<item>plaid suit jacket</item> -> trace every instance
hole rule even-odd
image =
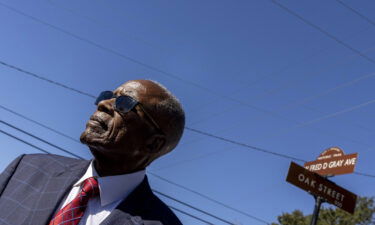
[[[48,224],[65,195],[69,193],[73,184],[85,173],[90,161],[74,159],[50,154],[32,154],[30,155],[22,155],[15,159],[4,171],[0,176],[0,225],[43,225]],[[112,212],[100,225],[134,225],[138,224],[151,225],[181,225],[181,223],[171,210],[159,199],[152,193],[146,177],[141,184],[123,201]]]

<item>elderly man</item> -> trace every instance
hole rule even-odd
[[[166,89],[158,83],[147,80],[133,80],[125,83],[115,90],[102,92],[96,100],[97,109],[87,123],[85,131],[81,135],[81,142],[88,146],[94,157],[92,161],[80,160],[53,155],[34,154],[20,156],[10,164],[0,176],[0,224],[25,225],[55,224],[78,225],[99,224],[103,225],[132,224],[181,224],[179,220],[167,206],[152,193],[145,175],[145,169],[152,161],[174,149],[182,136],[185,119],[183,110],[177,99]]]

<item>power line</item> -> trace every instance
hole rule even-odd
[[[156,46],[155,44],[148,42],[141,38],[136,36],[130,35],[132,34],[127,33],[120,29],[113,26],[114,25],[109,24],[105,24],[102,22],[92,17],[91,17],[84,15],[83,15],[75,10],[65,7],[60,4],[57,4],[55,1],[47,0],[48,3],[52,5],[56,8],[59,8],[72,14],[76,16],[84,19],[94,24],[103,28],[103,24],[105,28],[111,30],[116,33],[127,37],[128,38],[142,43],[155,48],[155,47],[159,49],[160,50],[165,50],[160,46]]]
[[[364,176],[374,178],[375,178],[375,175],[368,174],[366,173],[359,172],[355,172],[353,173],[357,175]]]
[[[369,18],[353,8],[343,2],[339,0],[336,0],[337,2],[346,8],[354,13],[360,17],[365,20],[372,25],[375,26],[375,22],[373,21]]]
[[[19,71],[23,73],[31,76],[38,79],[48,82],[61,87],[72,91],[89,97],[94,98],[96,97],[90,94],[79,90],[68,86],[63,84],[49,79],[31,72],[29,71],[24,70],[20,68],[9,64],[2,61],[0,61],[0,65],[1,64],[12,69]],[[2,4],[0,1],[0,5]]]
[[[207,136],[224,141],[230,143],[241,146],[247,148],[265,153],[274,155],[280,157],[293,160],[302,162],[306,162],[306,161],[301,159],[283,154],[271,151],[261,148],[247,144],[236,141],[222,137],[218,136],[202,131],[198,130],[193,128],[185,127],[185,129],[193,132],[201,134]]]
[[[275,0],[270,0],[273,4],[277,5],[277,6],[290,14],[294,16],[306,24],[322,33],[328,37],[346,48],[362,57],[363,58],[372,63],[375,64],[375,60],[362,53],[362,52],[355,48],[347,44],[317,25],[309,21],[303,17],[279,2]]]
[[[168,207],[173,209],[174,210],[186,215],[198,220],[204,223],[211,225],[216,225],[214,224],[209,222],[198,217],[184,211],[173,206],[169,205],[168,206]]]
[[[208,196],[196,191],[179,184],[176,183],[160,176],[152,172],[148,171],[148,173],[161,180],[185,190],[200,196],[208,200],[216,203],[224,207],[232,210],[248,217],[262,223],[267,224],[269,223],[266,221],[254,216],[242,211],[232,207],[228,205],[214,199]]]
[[[88,39],[75,34],[71,32],[59,27],[44,21],[36,17],[27,14],[19,10],[1,2],[0,1],[0,5],[16,13],[42,24],[76,39],[84,42],[90,45],[107,52],[117,56],[121,58],[134,63],[141,66],[169,77],[180,81],[211,93],[213,92],[209,89],[193,82],[183,79],[176,75],[153,66],[121,53],[115,50],[104,46],[98,43]]]
[[[10,109],[2,105],[0,105],[0,108],[11,113],[28,121],[38,125],[53,132],[66,138],[81,144],[82,143],[78,140],[72,137],[57,130],[45,125],[34,120],[28,117],[18,113],[13,110]]]
[[[161,192],[154,189],[152,190],[157,193],[175,201],[186,206],[203,213],[214,218],[226,223],[231,224],[233,224],[212,214],[205,211],[197,208],[186,203],[182,201],[172,197],[166,194]],[[32,147],[44,153],[48,154],[52,154],[52,153],[48,151],[34,145],[22,139],[8,133],[0,129],[0,133],[2,133],[14,139]],[[54,144],[53,147],[57,147],[60,151],[62,149]],[[39,140],[41,139],[33,135],[33,137]],[[78,157],[78,158],[83,159],[83,158]]]
[[[303,127],[326,119],[332,118],[345,113],[361,108],[369,105],[375,103],[375,99],[373,99],[366,102],[350,107],[333,113],[307,121],[303,122],[301,122],[297,125],[286,129],[284,129],[281,131],[273,134],[271,137],[276,136],[280,134],[282,134],[290,130]]]
[[[375,103],[375,99],[373,99],[371,100],[357,105],[338,111],[324,116],[308,121],[303,123],[298,126],[299,127],[304,126],[330,118],[335,117],[341,114],[345,113],[361,108],[369,105]]]
[[[81,157],[80,156],[75,154],[70,151],[53,144],[47,141],[32,134],[26,131],[8,123],[2,120],[0,120],[0,124],[1,123],[5,125],[23,133],[38,140],[55,148],[59,149],[59,150],[64,152],[72,156],[81,159],[85,159]]]
[[[318,93],[304,98],[300,100],[294,102],[290,104],[285,105],[280,107],[280,109],[286,109],[284,108],[292,109],[290,108],[294,109],[297,106],[303,105],[305,103],[312,100],[313,99],[324,96],[337,90],[343,88],[350,86],[360,81],[371,78],[375,76],[375,72],[374,72],[367,74],[354,79],[347,82],[341,83],[339,85],[335,86],[332,88],[323,90],[323,91]]]
[[[24,140],[19,138],[4,131],[0,129],[0,132],[8,136],[21,142],[34,148],[38,150],[47,154],[51,154],[51,153],[47,151],[32,144]]]
[[[169,196],[158,191],[153,189],[154,192],[158,194],[168,198],[177,202],[181,204],[191,208],[202,213],[203,213],[216,219],[227,224],[234,225],[236,225],[235,224],[229,221],[223,219],[212,214],[200,209],[193,206],[177,199],[173,197]]]

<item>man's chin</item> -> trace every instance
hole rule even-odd
[[[105,138],[102,137],[102,135],[96,133],[89,130],[86,130],[81,134],[80,139],[81,143],[85,144],[89,146],[101,146],[106,144]]]

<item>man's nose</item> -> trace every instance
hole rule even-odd
[[[103,100],[99,102],[97,107],[98,111],[106,112],[107,113],[111,115],[115,114],[114,113],[114,110],[115,98],[110,98],[112,99]]]

